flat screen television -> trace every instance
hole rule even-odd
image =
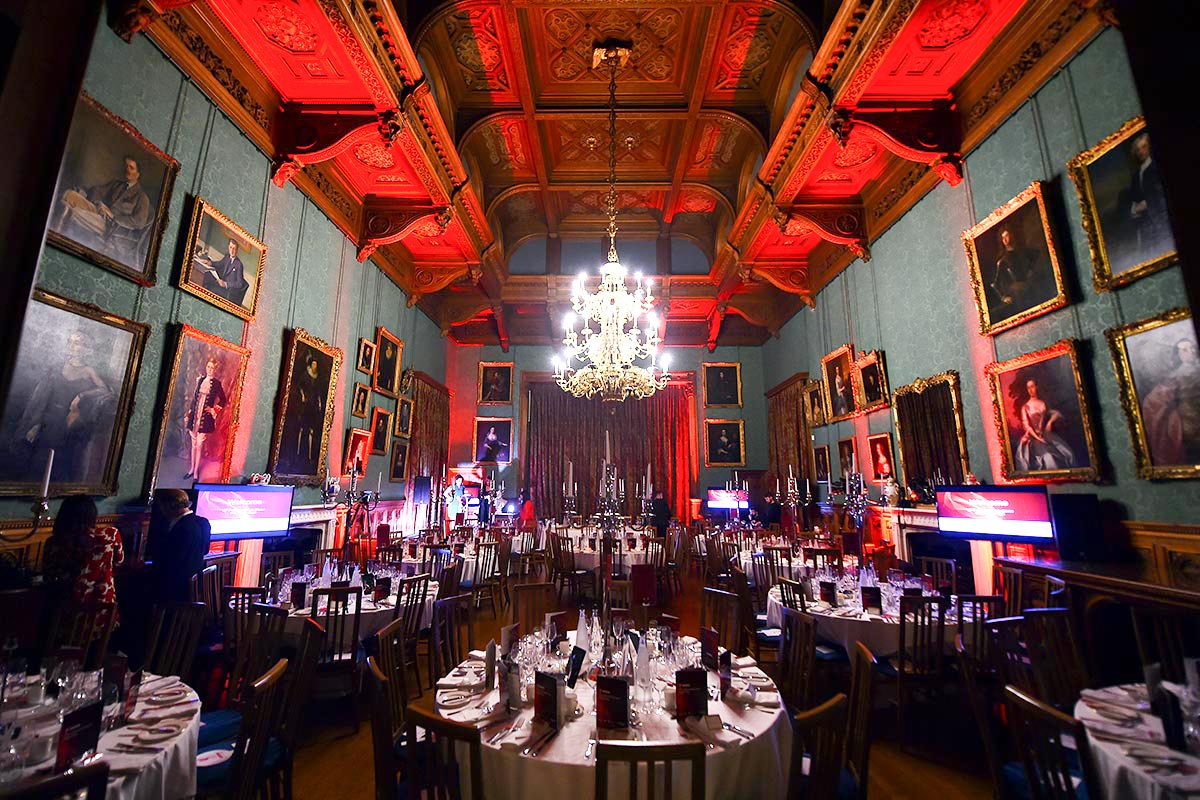
[[[193,486],[196,496],[194,508],[196,514],[210,520],[213,540],[225,540],[247,538],[265,538],[288,535],[294,487],[289,485],[247,485],[198,483]]]
[[[721,488],[708,488],[707,493],[707,504],[709,509],[747,509],[749,505],[747,492],[742,490],[729,490]]]
[[[1054,545],[1054,529],[1048,495],[1045,486],[978,486],[941,486],[936,488],[936,507],[939,530],[944,536],[967,539],[1025,543],[1042,546]]]

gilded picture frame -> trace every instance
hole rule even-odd
[[[365,476],[371,453],[371,431],[360,428],[351,428],[347,430],[341,469],[342,477],[349,476],[353,468],[358,468],[360,478]]]
[[[115,494],[149,326],[42,289],[34,289],[26,311],[7,395],[0,414],[0,495],[35,496],[40,492],[40,480],[52,449],[56,449],[49,488],[51,498],[79,493],[97,496]]]
[[[853,418],[859,413],[854,394],[852,374],[855,353],[853,345],[848,343],[836,348],[821,359],[822,384],[825,403],[826,421],[830,423]]]
[[[376,343],[370,339],[360,338],[358,348],[356,359],[356,370],[369,376],[373,376],[375,368]]]
[[[403,483],[407,480],[408,464],[408,457],[410,444],[409,440],[393,440],[388,481],[395,483]]]
[[[840,472],[843,478],[854,469],[856,469],[861,472],[862,464],[858,463],[857,452],[857,441],[855,436],[839,439],[837,443],[837,448],[839,456],[839,466]]]
[[[1067,305],[1068,300],[1051,223],[1047,211],[1042,182],[1036,181],[962,234],[979,321],[980,333],[990,336]]]
[[[497,405],[512,405],[514,378],[514,362],[480,362],[478,366],[477,397],[477,404],[482,406]]]
[[[1200,389],[1199,350],[1188,307],[1178,307],[1139,321],[1105,331],[1117,375],[1121,404],[1130,432],[1138,477],[1147,480],[1200,478],[1200,438],[1183,421],[1179,412]]]
[[[1141,139],[1145,139],[1146,155],[1149,162],[1149,135],[1144,117],[1136,116],[1092,147],[1068,161],[1068,172],[1075,187],[1081,212],[1081,223],[1087,237],[1093,268],[1093,285],[1097,292],[1110,291],[1177,263],[1178,255],[1169,221],[1159,203],[1153,203],[1157,215],[1163,216],[1153,228],[1157,235],[1143,236],[1147,227],[1145,210],[1138,219],[1134,217],[1131,195],[1136,193],[1134,184],[1143,182],[1144,174],[1140,168],[1136,169],[1130,157],[1136,158]],[[1157,163],[1152,166],[1157,183]]]
[[[404,343],[384,326],[378,326],[377,333],[375,359],[372,388],[377,392],[392,399],[398,398],[399,394]]]
[[[746,459],[745,424],[742,419],[704,419],[704,466],[710,468],[744,467]],[[731,448],[730,433],[736,436],[736,448]]]
[[[830,449],[828,445],[820,445],[813,448],[814,457],[815,475],[816,483],[831,481]]]
[[[370,408],[370,398],[371,388],[367,384],[356,382],[353,386],[350,416],[366,420],[368,416]]]
[[[902,471],[905,484],[910,480],[909,468],[906,464],[903,445],[903,434],[904,426],[901,418],[899,398],[909,394],[920,394],[936,386],[947,385],[951,395],[951,406],[960,458],[960,467],[964,477],[970,473],[965,426],[961,396],[960,379],[958,371],[949,370],[926,378],[921,378],[898,388],[892,392],[892,406],[897,460]]]
[[[741,368],[740,362],[702,362],[701,382],[703,405],[710,408],[740,408],[743,402]]]
[[[231,473],[233,446],[238,431],[242,387],[252,351],[183,323],[174,331],[175,342],[169,368],[164,379],[147,483],[147,496],[151,496],[157,488],[191,488],[192,481],[218,483],[227,481]],[[196,409],[191,407],[199,396],[198,381],[208,377],[207,370],[210,358],[216,364],[211,377],[217,382],[209,390],[210,398],[218,388],[224,400],[210,417],[210,425],[196,424]],[[217,467],[216,473],[203,471],[202,467],[192,472],[190,461],[197,454],[191,451],[198,445],[202,450],[213,451],[213,442],[220,442],[221,453],[213,461]],[[164,452],[170,444],[176,447],[171,457],[164,459]],[[205,439],[196,441],[193,430],[204,433]],[[180,473],[179,457],[184,459],[186,473]],[[213,431],[199,431],[204,427],[212,427]]]
[[[393,437],[407,438],[411,436],[413,417],[414,401],[409,398],[401,396],[398,400],[397,408],[394,419]]]
[[[1078,344],[1075,340],[1064,339],[1048,347],[1002,362],[989,363],[984,370],[991,392],[994,425],[1000,446],[1003,478],[1012,482],[1076,481],[1097,481],[1100,476],[1099,462],[1087,394],[1079,360]],[[1087,459],[1080,464],[1080,455]],[[1070,386],[1060,385],[1069,380]]]
[[[153,144],[131,124],[110,111],[86,93],[81,93],[65,148],[47,226],[46,238],[49,244],[144,286],[155,286],[158,256],[168,217],[168,209],[179,167],[178,161]],[[128,170],[130,155],[138,172],[138,182],[147,203],[144,208],[128,207],[131,216],[149,210],[152,214],[141,229],[118,225],[115,218],[103,218],[95,207],[114,185],[121,186]]]
[[[803,395],[805,406],[805,413],[810,429],[821,426],[826,425],[824,388],[822,381],[810,381],[803,387]]]
[[[268,468],[275,482],[319,486],[323,484],[328,471],[329,436],[334,416],[334,399],[343,358],[342,351],[301,328],[286,331],[280,381],[277,396]],[[296,374],[298,365],[302,375]]]
[[[386,455],[392,432],[392,411],[376,407],[372,410],[371,423],[371,454],[376,455]]]
[[[882,351],[873,350],[861,353],[852,366],[852,382],[855,399],[860,415],[890,406],[890,399],[885,365]]]
[[[895,477],[896,471],[893,455],[892,438],[890,431],[867,435],[867,460],[871,466],[871,482],[882,483],[890,477]]]
[[[507,464],[511,462],[512,449],[513,419],[509,417],[475,417],[472,445],[475,464],[496,465]]]
[[[192,214],[184,250],[184,256],[180,274],[180,288],[246,321],[253,321],[256,315],[264,273],[268,247],[202,197],[196,197],[193,202]],[[244,286],[226,280],[219,275],[220,265],[227,262],[231,270],[235,261]],[[232,285],[222,287],[217,281],[223,281]],[[230,245],[236,246],[236,251],[230,252]],[[249,273],[253,264],[253,276]],[[240,257],[247,254],[245,261]]]

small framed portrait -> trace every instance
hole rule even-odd
[[[1122,407],[1129,425],[1139,477],[1146,479],[1196,478],[1200,476],[1200,373],[1200,351],[1190,314],[1185,306],[1140,321],[1105,331],[1117,372]]]
[[[181,288],[245,320],[254,320],[268,247],[202,198],[195,198],[180,280]]]
[[[321,485],[326,477],[329,433],[332,425],[334,395],[343,357],[341,350],[310,334],[301,327],[286,332],[281,379],[278,392],[268,470],[277,482],[301,485]]]
[[[869,351],[861,354],[855,361],[852,368],[852,382],[857,406],[861,414],[888,407],[890,403],[888,386],[882,351]]]
[[[370,375],[374,374],[376,350],[376,346],[375,342],[364,338],[360,338],[358,348],[356,363],[356,369],[360,372]]]
[[[380,326],[377,331],[377,336],[375,358],[375,368],[373,386],[374,390],[390,398],[397,398],[399,393],[400,378],[404,343],[385,327]]]
[[[742,407],[742,388],[740,362],[703,362],[702,367],[703,385],[703,405],[707,407]]]
[[[872,470],[870,480],[875,482],[882,483],[894,475],[892,445],[890,432],[868,435],[867,440],[868,452]]]
[[[148,287],[156,283],[156,264],[174,182],[179,168],[178,162],[148,141],[132,125],[108,111],[87,94],[81,95],[76,107],[50,211],[47,234],[48,243]]]
[[[803,394],[806,418],[811,429],[825,424],[825,402],[822,381],[808,381],[803,390]]]
[[[743,420],[722,420],[706,419],[704,423],[705,443],[705,467],[745,467],[745,441]]]
[[[831,473],[830,470],[830,454],[828,445],[814,446],[814,455],[816,479],[817,482],[829,482]]]
[[[388,480],[391,482],[402,483],[406,481],[409,447],[410,443],[406,440],[397,440],[392,443],[392,448],[391,461]]]
[[[832,423],[855,416],[858,412],[855,397],[852,374],[854,358],[854,350],[852,344],[845,344],[829,353],[821,359],[827,421]]]
[[[12,367],[11,382],[0,419],[0,494],[34,496],[40,491],[40,479],[53,451],[49,493],[52,497],[71,494],[112,495],[117,491],[117,479],[143,351],[150,327],[36,288],[24,318],[19,349]]]
[[[990,386],[996,430],[1001,449],[1003,477],[1010,481],[1080,480],[1094,481],[1099,479],[1099,466],[1076,344],[1073,340],[1062,340],[1051,346],[1007,361],[988,364],[984,369]]]
[[[860,470],[861,465],[858,464],[856,439],[853,437],[838,440],[839,468],[843,476],[851,472]]]
[[[478,387],[478,405],[512,405],[513,385],[513,362],[480,362],[479,366]]]
[[[351,410],[351,416],[364,419],[368,416],[370,396],[371,389],[368,385],[356,382],[353,387],[352,403]]]
[[[1077,192],[1093,265],[1093,282],[1097,291],[1106,291],[1129,283],[1178,261],[1176,243],[1168,215],[1157,161],[1152,158],[1151,137],[1141,116],[1127,122],[1097,145],[1072,159],[1067,167]]]
[[[1041,182],[1036,182],[962,234],[979,316],[981,333],[990,336],[1066,305],[1067,299],[1057,253],[1046,208]]]
[[[220,483],[228,480],[234,439],[238,427],[239,409],[243,380],[250,356],[249,350],[183,324],[179,329],[173,357],[167,372],[149,478],[148,494],[159,488],[190,488],[194,482]]]
[[[372,432],[365,429],[351,428],[347,430],[342,468],[342,477],[348,476],[354,473],[361,477],[365,474],[371,453]]]
[[[392,418],[393,412],[376,407],[372,410],[371,427],[371,454],[386,454],[391,435]]]
[[[473,444],[475,463],[493,465],[510,463],[513,420],[508,418],[476,417]]]
[[[400,397],[398,401],[398,406],[395,416],[393,436],[406,438],[410,437],[412,429],[412,413],[414,404],[412,399],[404,397]]]

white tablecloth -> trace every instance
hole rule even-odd
[[[1163,728],[1160,720],[1143,709],[1139,724],[1123,726],[1105,718],[1082,698],[1074,707],[1074,716],[1088,726],[1088,740],[1105,798],[1142,798],[1155,800],[1200,795],[1200,759],[1171,750],[1160,744],[1113,741],[1103,735],[1108,732],[1133,739],[1152,739],[1159,743],[1163,742]],[[1149,771],[1152,767],[1138,761],[1126,754],[1131,747],[1148,755],[1160,755],[1181,760],[1186,775],[1178,770],[1167,770],[1154,774]],[[1107,706],[1110,702],[1135,711],[1136,700],[1121,688],[1109,687],[1098,691],[1085,693],[1092,701],[1101,700],[1100,706]]]
[[[520,755],[520,750],[503,738],[497,746],[485,745],[482,749],[483,780],[490,798],[520,800],[545,796],[549,788],[568,787],[573,800],[594,800],[595,754],[584,759],[589,737],[595,736],[594,690],[591,684],[581,679],[576,685],[576,695],[585,714],[569,722],[535,759]],[[738,741],[737,745],[706,750],[706,797],[712,800],[785,798],[786,794],[792,742],[791,730],[785,709],[749,708],[710,700],[709,712],[755,735],[753,739],[743,740],[728,732],[722,732],[721,741]],[[645,718],[639,731],[647,740],[669,744],[696,740],[682,733],[673,716],[663,713]],[[690,797],[690,781],[685,777],[690,769],[685,765],[677,768],[673,787],[675,797],[685,800]],[[622,796],[628,781],[627,772],[615,767],[611,781],[612,797]],[[520,712],[520,719],[527,720],[533,713],[531,703]],[[499,694],[493,689],[484,705],[494,702]],[[709,673],[711,687],[719,684],[715,673]],[[460,719],[459,715],[449,713],[450,719]],[[485,741],[497,728],[485,733]]]
[[[375,634],[395,618],[397,596],[392,594],[384,604],[377,604],[369,599],[364,599],[360,620],[359,639],[363,640]],[[296,637],[302,632],[305,619],[309,617],[309,608],[290,613],[284,629],[285,636]],[[436,599],[439,586],[436,582],[430,581],[421,617],[421,627],[426,628],[431,625],[433,604]],[[342,643],[343,648],[349,649],[352,643],[347,641]],[[352,633],[348,624],[345,633],[347,637]],[[319,623],[322,619],[323,615],[318,614],[316,618]]]

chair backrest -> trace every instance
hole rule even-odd
[[[288,665],[288,659],[280,659],[272,667],[246,687],[242,709],[242,719],[233,749],[228,782],[224,795],[232,800],[254,800],[258,797],[268,742],[278,729],[283,701],[282,680]]]
[[[512,622],[520,624],[519,631],[522,636],[532,633],[533,629],[543,624],[546,614],[556,609],[556,601],[554,583],[533,583],[512,586]]]
[[[980,664],[972,653],[968,651],[961,632],[955,638],[955,650],[960,673],[963,681],[964,693],[980,732],[984,752],[993,786],[1000,787],[1003,783],[997,751],[997,743],[1000,739],[997,732],[992,711],[994,692],[989,691],[992,682],[984,683],[980,681],[980,667],[988,667],[987,663]]]
[[[240,706],[243,702],[251,682],[278,658],[282,642],[284,627],[288,618],[288,612],[280,607],[257,603],[242,613],[246,615],[244,646],[238,651],[229,671],[228,682],[228,697],[231,704]]]
[[[277,576],[280,571],[294,567],[294,553],[290,550],[266,552],[262,553],[260,559],[260,570],[259,579],[260,585],[265,586],[267,578],[273,574]]]
[[[638,605],[649,606],[657,604],[657,586],[655,568],[652,564],[633,564],[630,568],[630,582],[632,590],[632,602]]]
[[[990,641],[989,650],[992,658],[991,669],[1002,683],[1013,685],[1028,693],[1036,693],[1032,670],[1027,657],[1024,639],[1024,616],[1015,616],[991,619],[986,622],[986,627]]]
[[[661,569],[665,567],[666,561],[666,550],[664,538],[652,537],[645,541],[646,554],[645,552],[645,563],[651,565],[656,569]]]
[[[1077,756],[1088,798],[1101,798],[1102,787],[1096,779],[1096,772],[1086,732],[1082,723],[1012,686],[1006,686],[1004,693],[1004,703],[1015,750],[1020,755],[1028,781],[1031,796],[1048,800],[1073,800],[1079,796],[1073,780],[1072,766]],[[1074,741],[1070,747],[1063,740],[1068,737]]]
[[[804,549],[805,563],[811,562],[813,569],[819,569],[823,567],[835,568],[839,574],[844,570],[843,554],[841,548],[829,547],[808,547]]]
[[[210,554],[204,556],[205,566],[216,566],[218,571],[218,587],[234,586],[236,578],[236,568],[240,556],[239,552]]]
[[[397,751],[403,727],[397,728],[390,700],[391,688],[389,679],[379,665],[374,655],[366,660],[367,697],[370,705],[375,794],[376,800],[399,800],[397,778],[400,767]]]
[[[498,542],[491,542],[480,542],[476,544],[475,561],[475,570],[473,578],[473,585],[480,585],[498,577]]]
[[[396,618],[377,632],[378,654],[376,658],[379,668],[387,679],[387,702],[390,707],[389,713],[393,728],[392,735],[397,739],[403,730],[405,722],[405,713],[408,702],[407,676],[405,665],[405,654],[409,644],[405,637],[403,618]]]
[[[779,583],[781,598],[784,607],[794,610],[806,611],[806,605],[802,582],[786,577],[781,577]]]
[[[88,670],[98,669],[102,664],[107,651],[109,639],[116,621],[116,605],[112,603],[68,603],[59,608],[51,649],[72,648],[83,652],[83,669]]]
[[[901,677],[931,677],[940,673],[944,651],[945,613],[945,603],[941,597],[905,596],[900,598],[900,628],[898,669]]]
[[[472,615],[473,606],[470,593],[437,600],[434,604],[430,642],[430,648],[433,661],[433,675],[435,679],[448,673],[466,659],[471,649]]]
[[[468,777],[471,798],[484,798],[481,757],[481,731],[475,725],[459,723],[442,717],[435,711],[413,704],[406,711],[408,742],[419,742],[418,730],[424,730],[424,744],[421,758],[410,759],[408,763],[409,770],[406,778],[409,784],[410,797],[424,796],[428,800],[448,800],[465,796],[461,783],[464,765],[459,764],[460,757],[465,750],[467,758],[465,773]]]
[[[607,800],[610,796],[609,766],[613,764],[627,764],[628,783],[624,786],[616,786],[615,796],[632,800],[639,798],[639,772],[645,775],[646,797],[654,800],[660,781],[663,788],[662,798],[672,798],[685,796],[675,791],[673,784],[675,764],[690,763],[690,797],[694,800],[701,800],[706,797],[705,746],[701,742],[667,745],[644,742],[601,742],[596,745],[595,800]]]
[[[838,795],[837,788],[843,764],[848,708],[848,701],[845,694],[839,694],[815,708],[797,713],[793,719],[793,729],[796,735],[792,748],[791,787],[789,797],[831,798]],[[806,753],[809,757],[807,792],[802,792],[796,789],[803,771],[803,758]]]
[[[629,580],[619,580],[615,579],[609,582],[609,595],[610,603],[613,608],[619,608],[627,610],[627,611],[633,607],[633,597],[632,582]]]
[[[190,677],[192,663],[205,622],[207,610],[203,603],[178,603],[152,609],[147,631],[147,642],[143,668],[157,675],[174,675],[186,680]]]
[[[922,556],[918,558],[918,566],[922,574],[929,575],[933,578],[935,589],[940,589],[948,585],[952,594],[958,594],[956,563],[954,559]]]
[[[710,587],[704,587],[702,591],[700,623],[700,628],[716,628],[720,646],[735,652],[739,650],[741,627],[739,601],[738,594]]]
[[[451,559],[452,551],[449,546],[442,544],[421,544],[421,571],[429,575],[433,580],[437,580],[445,566]]]
[[[975,659],[977,663],[990,669],[992,661],[989,647],[991,640],[986,623],[989,619],[1001,617],[1005,607],[1005,599],[999,595],[959,595],[957,599],[957,633],[963,638],[968,654]]]
[[[1023,571],[1018,568],[997,563],[994,573],[994,579],[993,592],[1000,594],[1004,597],[1004,617],[1011,617],[1020,615],[1023,610],[1022,600],[1023,582]]]
[[[437,599],[441,599],[459,594],[461,587],[462,574],[466,563],[460,556],[455,556],[443,569],[441,573],[441,579],[438,583]]]
[[[1026,649],[1038,696],[1043,701],[1058,708],[1071,708],[1078,699],[1080,691],[1088,686],[1088,677],[1074,633],[1070,611],[1066,608],[1028,609],[1024,615],[1024,630]]]
[[[395,616],[403,620],[405,637],[415,643],[423,626],[423,616],[430,578],[429,574],[420,574],[404,579],[401,583],[397,593],[397,602],[395,612]]]
[[[105,800],[110,769],[108,762],[102,762],[82,767],[75,767],[62,774],[41,778],[33,778],[13,784],[0,792],[0,799],[9,800],[75,800],[82,796],[87,800]]]
[[[226,648],[235,651],[244,638],[245,634],[244,626],[246,618],[244,612],[254,604],[267,602],[266,589],[262,587],[227,586],[223,587],[221,595],[225,606],[222,613]]]
[[[1162,667],[1162,679],[1178,683],[1186,683],[1184,664],[1185,658],[1200,656],[1200,631],[1194,611],[1180,611],[1134,605],[1130,610],[1140,658],[1143,664],[1160,663]]]
[[[303,715],[309,696],[312,682],[322,651],[326,632],[320,624],[311,619],[305,619],[296,648],[284,678],[285,705],[283,709],[279,735],[282,743],[289,753],[294,755],[303,721]]]
[[[216,564],[204,567],[201,572],[196,575],[191,576],[189,584],[189,599],[194,602],[201,602],[206,606],[207,616],[206,625],[215,626],[220,617],[220,578]]]
[[[337,662],[355,662],[361,624],[362,600],[362,587],[320,587],[313,591],[312,618],[319,622],[326,632],[321,652],[320,663],[325,664]]]
[[[1067,586],[1065,581],[1055,576],[1047,575],[1045,581],[1046,607],[1067,607],[1068,603],[1067,594]]]
[[[845,764],[856,783],[859,798],[866,798],[869,775],[870,731],[870,719],[873,695],[873,680],[876,669],[876,659],[868,648],[861,642],[856,642],[851,657],[851,673],[846,740]]]
[[[781,694],[787,707],[797,710],[810,708],[815,670],[816,626],[815,619],[807,613],[785,607],[783,613],[782,631],[779,655],[780,687]]]
[[[400,565],[403,561],[405,544],[401,542],[397,542],[376,548],[376,560],[382,564],[393,565]]]

